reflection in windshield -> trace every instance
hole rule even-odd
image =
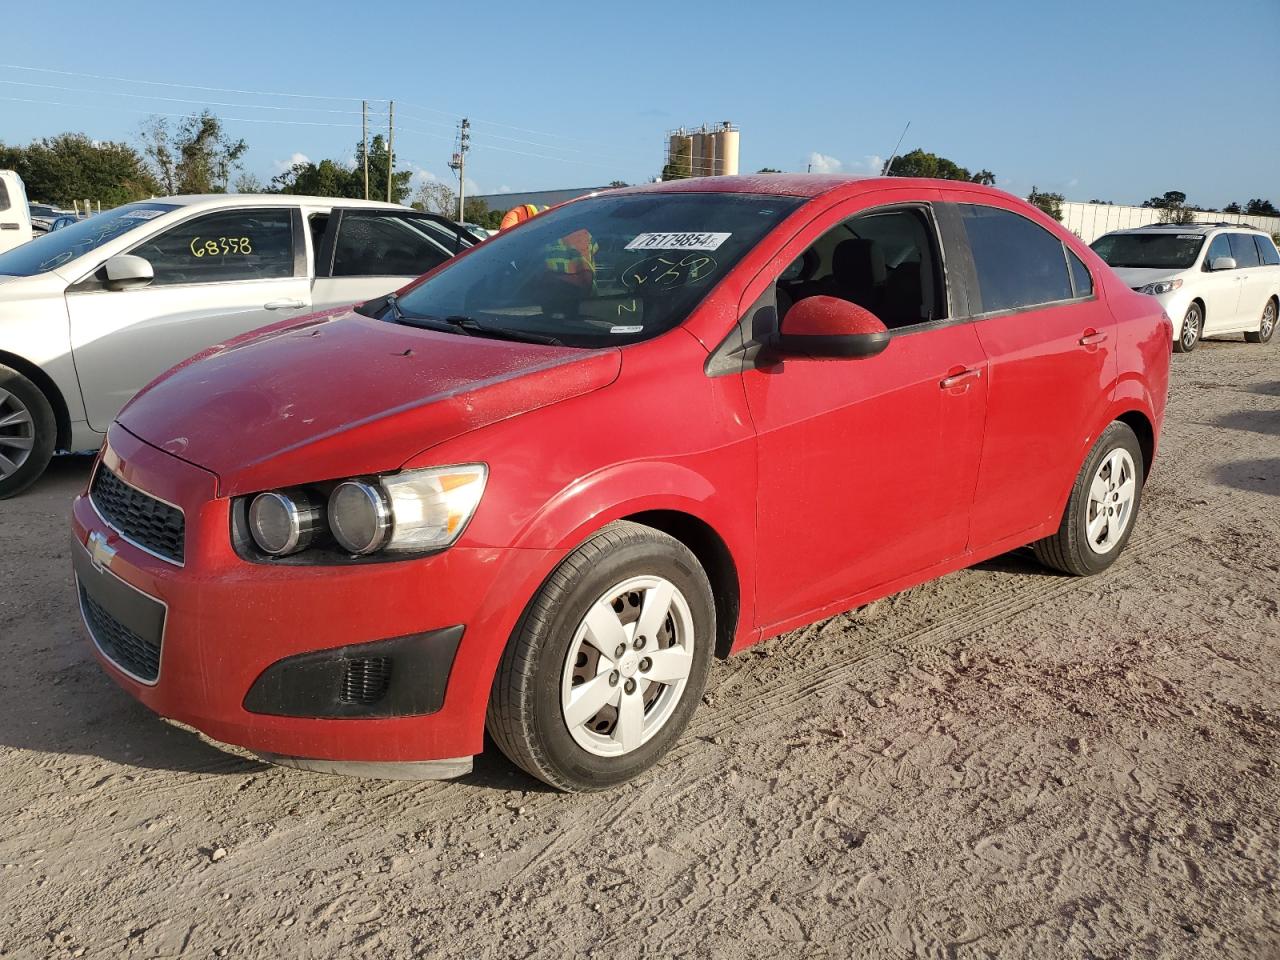
[[[174,204],[143,202],[119,207],[38,237],[0,256],[0,275],[17,276],[30,276],[51,271],[69,262],[175,208]]]
[[[1198,234],[1177,234],[1171,233],[1158,233],[1108,234],[1094,241],[1091,247],[1108,265],[1114,268],[1185,269],[1193,265],[1205,238]]]
[[[397,305],[407,319],[467,317],[474,333],[500,329],[510,336],[524,334],[553,338],[569,346],[587,347],[624,344],[650,338],[680,324],[737,261],[802,201],[793,198],[723,193],[681,194],[638,193],[597,197],[575,202],[539,215],[511,231],[496,236],[400,297]]]

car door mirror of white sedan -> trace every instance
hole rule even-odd
[[[1211,262],[1210,267],[1211,272],[1227,270],[1233,270],[1237,268],[1237,263],[1234,258],[1227,256],[1215,257]]]
[[[150,262],[142,257],[130,255],[117,255],[107,260],[102,267],[107,289],[117,291],[139,288],[152,283],[154,279],[154,271]]]

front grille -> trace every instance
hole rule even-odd
[[[95,642],[105,655],[131,674],[146,682],[155,681],[158,676],[161,647],[159,639],[151,641],[132,631],[108,612],[89,595],[81,584],[79,590],[80,601],[86,622]]]
[[[351,704],[374,704],[385,695],[390,684],[391,662],[389,658],[383,657],[350,659],[346,664],[342,680],[341,702]]]
[[[178,565],[184,562],[185,522],[181,511],[129,485],[108,468],[100,466],[95,475],[90,494],[92,502],[102,517],[124,537],[139,546]]]

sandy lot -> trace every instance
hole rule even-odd
[[[490,751],[467,780],[428,784],[359,781],[275,768],[211,745],[154,717],[106,680],[88,654],[73,601],[66,514],[89,466],[86,458],[65,458],[29,493],[0,507],[0,957],[282,957],[525,956],[862,957],[1280,958],[1280,347],[1219,342],[1174,360],[1174,386],[1162,453],[1129,551],[1108,574],[1082,581],[1046,573],[1021,551],[778,639],[714,668],[707,698],[675,755],[652,775],[609,794],[573,798],[547,792]]]

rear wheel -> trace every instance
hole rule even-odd
[[[0,364],[0,499],[10,497],[24,490],[42,474],[51,459],[56,443],[56,420],[51,406],[42,391],[20,372]]]
[[[1111,423],[1090,452],[1076,480],[1057,533],[1032,545],[1038,560],[1047,566],[1079,577],[1103,571],[1116,560],[1130,538],[1140,503],[1144,472],[1143,455],[1136,436],[1128,425],[1118,421]]]
[[[1202,337],[1204,313],[1199,303],[1193,302],[1189,307],[1184,317],[1180,334],[1174,345],[1175,352],[1186,353],[1195,349]]]
[[[678,739],[701,697],[712,654],[715,632],[714,602],[707,576],[692,553],[680,542],[656,530],[628,522],[614,522],[566,557],[535,597],[504,652],[493,688],[486,722],[491,736],[507,757],[534,776],[561,790],[586,791],[603,789],[635,777],[658,761]]]
[[[1266,343],[1270,341],[1277,325],[1278,304],[1276,299],[1272,298],[1267,303],[1260,319],[1259,329],[1255,331],[1246,331],[1245,336],[1246,341],[1253,343]]]

